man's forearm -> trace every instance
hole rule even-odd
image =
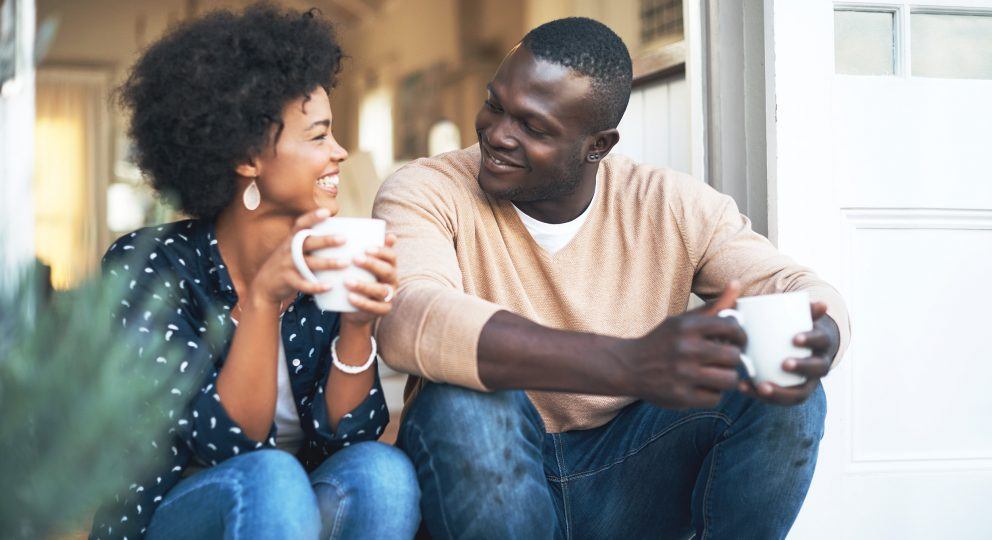
[[[624,372],[619,353],[626,340],[596,334],[566,331],[548,328],[506,311],[499,311],[490,318],[483,328],[478,343],[478,364],[479,376],[486,387],[495,390],[518,389],[573,392],[608,395],[622,395],[625,389]]]

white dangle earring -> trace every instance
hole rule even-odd
[[[253,211],[259,207],[261,200],[261,195],[256,182],[257,176],[245,190],[243,194],[243,203],[246,209]]]

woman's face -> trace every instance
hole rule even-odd
[[[309,96],[292,101],[285,106],[282,113],[283,128],[275,143],[255,160],[258,177],[257,181],[262,199],[262,207],[274,213],[283,213],[295,216],[321,207],[328,209],[333,216],[340,210],[337,202],[339,165],[348,157],[347,151],[337,143],[331,132],[332,116],[328,93],[321,87],[317,87]]]

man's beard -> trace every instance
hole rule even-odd
[[[575,155],[566,162],[572,166],[556,171],[551,181],[538,186],[519,186],[496,193],[488,194],[496,199],[520,203],[528,203],[556,199],[573,193],[579,187],[582,177],[582,171],[581,148],[577,148]]]

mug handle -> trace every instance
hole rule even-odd
[[[744,317],[742,313],[734,309],[727,308],[720,311],[717,315],[719,317],[727,317],[734,318],[742,327],[744,323]],[[740,355],[741,362],[744,366],[749,378],[754,378],[756,375],[756,371],[752,360],[747,355],[742,352]]]
[[[297,232],[294,236],[291,242],[291,254],[295,267],[304,278],[314,283],[320,283],[317,277],[309,268],[306,263],[303,253],[303,245],[306,239],[313,234],[313,229],[304,229]]]

